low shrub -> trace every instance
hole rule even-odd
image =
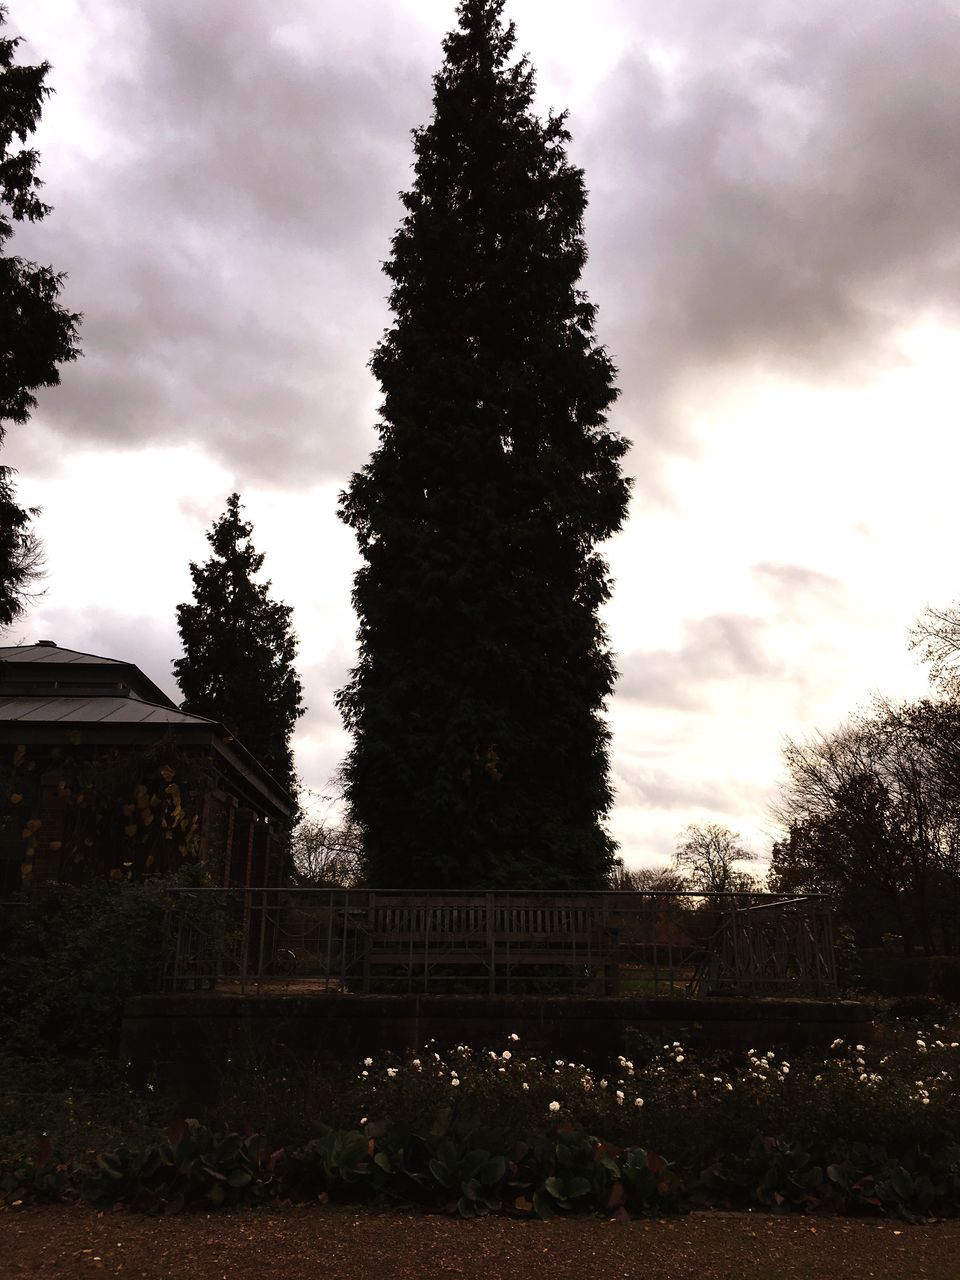
[[[169,902],[167,887],[182,880],[157,880],[136,883],[93,883],[79,887],[60,884],[38,885],[24,903],[0,905],[0,1075],[15,1075],[34,1086],[41,1081],[73,1085],[82,1080],[91,1084],[113,1075],[125,1000],[131,995],[156,989],[164,954],[164,921]]]
[[[32,1197],[82,1196],[94,1203],[168,1212],[191,1205],[250,1204],[283,1199],[406,1204],[470,1217],[495,1212],[547,1216],[588,1211],[627,1216],[702,1206],[896,1215],[910,1221],[960,1213],[960,1039],[956,1019],[947,1023],[889,1022],[870,1047],[836,1040],[827,1053],[788,1061],[769,1050],[702,1058],[679,1043],[642,1046],[644,1062],[620,1057],[606,1076],[580,1063],[521,1054],[515,1035],[503,1049],[478,1052],[463,1044],[446,1053],[431,1044],[418,1055],[388,1055],[339,1072],[244,1065],[227,1085],[232,1100],[177,1128],[163,1141],[137,1139],[70,1152],[55,1132],[35,1160],[14,1159],[0,1166],[0,1194],[10,1203]]]

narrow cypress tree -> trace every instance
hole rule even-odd
[[[265,559],[251,544],[252,525],[242,519],[239,494],[229,496],[226,511],[206,534],[213,553],[205,565],[189,564],[194,587],[194,603],[177,606],[178,627],[185,654],[172,664],[184,698],[181,709],[219,721],[260,761],[280,784],[293,794],[297,785],[289,742],[297,720],[303,713],[300,681],[293,665],[298,641],[290,626],[291,607],[269,599],[270,582],[253,582]]]
[[[50,64],[18,65],[13,61],[19,40],[0,34],[0,445],[5,437],[5,422],[25,423],[36,404],[35,390],[59,384],[59,365],[78,357],[77,332],[80,316],[66,311],[58,302],[63,275],[5,251],[16,222],[43,220],[51,208],[39,199],[38,152],[25,146],[15,147],[16,138],[22,145],[37,128],[44,101],[52,91],[45,83]],[[39,576],[43,556],[38,539],[29,526],[36,509],[25,510],[17,503],[12,468],[0,465],[0,628],[9,625],[23,612],[32,581]],[[0,4],[0,28],[6,20],[6,7]]]
[[[616,397],[614,366],[594,337],[595,309],[576,286],[587,256],[581,229],[586,197],[582,171],[567,162],[565,115],[533,116],[534,73],[526,59],[511,60],[515,27],[502,21],[503,0],[462,0],[435,85],[433,119],[414,133],[415,177],[386,267],[394,319],[370,361],[383,390],[378,448],[341,497],[341,516],[356,532],[364,562],[354,579],[360,658],[337,702],[355,741],[344,768],[346,798],[364,831],[370,883],[384,887],[604,887],[616,848],[603,825],[611,802],[603,705],[616,676],[597,611],[609,594],[607,566],[595,547],[623,524],[629,494],[619,466],[627,444],[605,427],[605,412]]]

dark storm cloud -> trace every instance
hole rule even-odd
[[[197,441],[248,482],[294,484],[347,474],[369,450],[377,391],[364,366],[387,316],[379,266],[400,213],[395,191],[409,182],[410,128],[426,119],[441,33],[392,0],[322,4],[102,0],[84,12],[84,29],[99,23],[83,98],[64,99],[74,82],[60,86],[61,104],[103,143],[99,158],[41,147],[53,217],[20,237],[19,248],[70,272],[68,303],[85,312],[83,361],[65,371],[63,388],[44,395],[39,416],[69,443],[107,445]],[[753,374],[787,374],[815,383],[868,376],[894,359],[891,335],[918,314],[955,316],[960,280],[960,152],[954,140],[960,109],[960,20],[946,1],[688,0],[681,6],[622,0],[619,25],[630,34],[618,65],[571,127],[592,195],[587,230],[592,257],[587,283],[601,307],[599,333],[618,362],[624,394],[613,423],[638,442],[630,463],[642,496],[663,491],[661,461],[677,449],[693,449],[689,415],[709,412],[714,380],[746,383]],[[30,36],[29,0],[12,0],[12,19]],[[57,57],[57,51],[30,46],[27,55]],[[607,0],[600,17],[618,13],[617,0]]]
[[[363,428],[373,423],[375,387],[363,373],[369,350],[386,318],[379,265],[400,210],[395,191],[407,178],[410,127],[427,112],[430,72],[389,48],[348,53],[323,40],[323,14],[316,17],[320,48],[311,51],[279,38],[289,6],[202,4],[172,0],[161,5],[119,5],[111,10],[111,51],[95,69],[102,83],[89,86],[86,127],[101,131],[109,141],[101,163],[43,170],[55,214],[19,238],[19,247],[70,272],[67,302],[84,311],[84,360],[65,372],[63,389],[44,396],[40,416],[73,443],[105,446],[198,441],[246,478],[283,483],[343,474],[363,459],[370,442]],[[325,9],[333,33],[346,5]]]
[[[960,153],[955,140],[960,111],[960,20],[955,4],[882,0],[868,4],[771,0],[690,0],[682,6],[624,5],[636,39],[602,89],[580,151],[593,195],[588,227],[593,255],[592,277],[604,304],[600,328],[621,368],[621,427],[639,441],[632,461],[641,483],[656,489],[658,459],[664,449],[688,446],[678,429],[678,407],[687,402],[709,415],[709,378],[779,373],[817,382],[864,377],[892,362],[894,331],[920,314],[956,316],[960,294]]]
[[[783,674],[782,665],[770,657],[763,645],[767,623],[762,619],[740,614],[718,614],[686,622],[681,646],[675,650],[634,651],[617,659],[621,674],[616,687],[617,699],[633,701],[648,707],[693,711],[704,710],[709,706],[706,684],[743,677],[776,678]]]

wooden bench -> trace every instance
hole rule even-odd
[[[394,970],[393,977],[406,980],[408,990],[427,989],[438,981],[474,981],[490,993],[511,990],[511,979],[531,977],[543,967],[575,988],[602,982],[607,994],[615,994],[617,937],[603,899],[487,894],[417,899],[414,895],[369,894],[362,959],[362,989],[369,992],[378,971]],[[436,971],[450,969],[448,976]]]

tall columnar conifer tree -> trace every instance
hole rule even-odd
[[[14,59],[20,40],[0,34],[0,445],[5,437],[6,423],[25,423],[36,404],[35,390],[59,384],[59,365],[77,358],[79,315],[68,312],[58,302],[64,276],[6,251],[16,222],[40,222],[51,210],[39,197],[38,152],[23,145],[38,126],[44,101],[52,91],[45,83],[50,64],[18,65]],[[13,622],[22,612],[42,558],[39,541],[30,527],[30,517],[38,513],[18,506],[11,468],[0,465],[0,628]],[[0,4],[0,29],[5,24],[6,7]]]
[[[206,534],[213,553],[205,565],[189,564],[194,588],[194,603],[177,607],[178,626],[185,656],[174,661],[174,671],[184,697],[181,709],[219,721],[264,765],[277,781],[293,794],[297,785],[289,742],[297,720],[303,713],[300,680],[293,665],[298,641],[291,628],[291,607],[269,599],[270,582],[254,582],[265,560],[251,545],[252,525],[242,519],[239,494],[229,496],[226,511]]]
[[[629,487],[619,468],[627,444],[606,427],[605,414],[616,396],[614,366],[594,337],[595,310],[577,284],[587,256],[582,231],[586,197],[582,171],[567,161],[565,115],[538,119],[533,113],[534,71],[525,58],[513,59],[514,27],[502,20],[504,0],[462,0],[435,84],[433,119],[414,133],[415,179],[386,265],[394,320],[370,361],[383,392],[378,448],[341,497],[341,516],[357,533],[363,562],[354,582],[360,659],[337,700],[354,741],[344,767],[346,798],[363,829],[370,882],[381,887],[604,887],[616,849],[603,824],[611,802],[603,706],[616,676],[597,609],[609,596],[607,565],[595,547],[623,524]]]

